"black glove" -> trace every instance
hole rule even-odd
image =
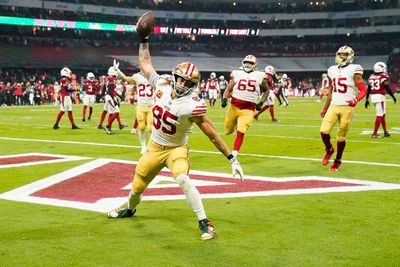
[[[258,102],[260,103],[256,104],[256,107],[255,107],[257,111],[261,110],[262,107],[264,103],[262,102]]]
[[[398,102],[397,101],[396,97],[394,95],[393,98],[394,103]]]
[[[369,103],[368,99],[365,103],[365,108],[368,108],[369,104]]]
[[[227,106],[228,100],[229,99],[223,98],[221,103],[221,107],[224,108]]]

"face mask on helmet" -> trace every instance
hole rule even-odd
[[[343,46],[341,47],[340,47],[336,54],[335,62],[340,66],[343,67],[353,62],[354,58],[354,52],[352,48],[348,46]]]
[[[255,56],[251,55],[248,55],[243,59],[242,64],[243,70],[246,72],[250,72],[254,71],[257,67],[257,60]]]
[[[60,72],[60,74],[62,77],[66,77],[71,78],[71,74],[72,74],[71,70],[68,68],[67,67],[63,68]]]
[[[172,83],[173,91],[175,92],[176,96],[181,97],[189,94],[195,89],[196,89],[200,81],[200,75],[199,71],[195,65],[187,62],[178,65],[172,72]]]
[[[87,75],[87,79],[90,81],[93,81],[95,78],[94,74],[91,72],[90,71]]]
[[[375,73],[387,73],[387,67],[385,63],[383,62],[377,62],[376,64],[375,62],[373,69]]]

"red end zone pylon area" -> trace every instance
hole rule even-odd
[[[125,203],[130,190],[136,162],[108,159],[98,159],[67,171],[38,181],[0,195],[0,198],[12,200],[76,208],[104,212],[117,207]],[[387,190],[400,189],[400,184],[394,184],[357,180],[328,178],[315,176],[302,177],[274,178],[254,176],[246,176],[245,182],[233,178],[228,174],[196,171],[191,171],[190,176],[193,183],[201,193],[203,198],[221,198],[300,194],[338,192],[349,192],[371,190]],[[153,181],[143,196],[143,200],[172,200],[185,198],[179,186],[175,183],[168,170],[163,170]]]

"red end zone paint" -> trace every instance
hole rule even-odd
[[[0,165],[20,164],[22,163],[35,162],[45,161],[52,160],[57,160],[62,159],[61,157],[41,156],[20,156],[18,157],[8,157],[0,158]]]
[[[122,189],[132,181],[136,165],[132,164],[111,162],[94,169],[33,193],[32,196],[39,197],[93,203],[101,199],[107,198],[124,197],[128,195],[129,189]],[[229,183],[227,185],[197,186],[201,194],[214,194],[229,193],[252,192],[299,189],[339,187],[358,186],[360,184],[334,181],[314,180],[279,181],[247,180],[243,181],[211,175],[190,174],[191,180],[200,180]],[[143,196],[178,195],[183,194],[180,188],[176,187],[171,187],[167,188],[148,188]],[[159,175],[166,176],[172,176],[169,172],[162,171]]]

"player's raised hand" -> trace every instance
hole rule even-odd
[[[241,166],[236,157],[234,157],[234,158],[230,160],[231,165],[232,169],[232,173],[234,178],[235,178],[236,174],[240,174],[239,175],[242,182],[244,179],[244,175],[243,170]]]
[[[119,64],[121,64],[114,59],[113,62],[113,67],[116,72],[117,72],[121,71],[119,69]]]

